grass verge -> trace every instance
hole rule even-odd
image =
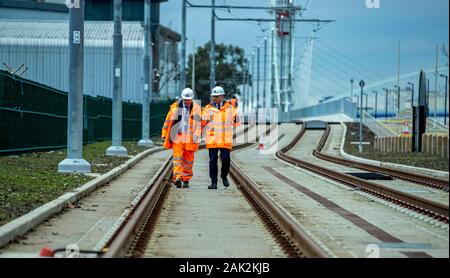
[[[375,135],[371,130],[364,126],[363,131],[363,142],[370,142],[370,145],[363,145],[363,153],[358,153],[358,144],[351,144],[351,142],[359,142],[359,123],[345,123],[347,127],[347,134],[344,147],[346,153],[368,159],[392,163],[401,164],[417,167],[425,168],[443,171],[449,171],[449,163],[447,159],[440,158],[440,156],[421,153],[383,153],[374,150],[374,139]]]
[[[14,155],[4,156],[0,156],[0,226],[60,196],[65,193],[86,183],[95,178],[81,174],[63,174],[57,172],[57,166],[66,156],[66,149],[50,151],[36,152]],[[130,158],[128,157],[111,157],[105,155],[106,149],[111,145],[111,141],[103,141],[83,146],[83,158],[87,160],[91,164],[93,173],[103,174],[124,163]],[[136,142],[124,142],[123,145],[128,150],[128,154],[133,156],[145,150],[145,149],[138,146]]]

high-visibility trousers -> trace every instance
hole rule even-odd
[[[185,148],[186,143],[173,143],[173,180],[179,179],[183,181],[188,181],[192,178],[193,174],[194,155],[194,151],[190,151]]]

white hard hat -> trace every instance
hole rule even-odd
[[[189,88],[185,88],[182,92],[181,96],[182,98],[183,99],[188,100],[192,100],[194,96],[194,94],[193,90]]]
[[[217,86],[215,87],[214,87],[212,91],[211,96],[216,96],[225,95],[224,89],[222,87],[218,86]]]

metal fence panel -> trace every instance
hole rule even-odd
[[[67,93],[41,84],[14,76],[4,71],[0,71],[0,153],[45,149],[64,148],[67,142]],[[112,116],[112,99],[100,96],[95,97],[84,95],[83,125],[84,129],[83,138],[84,143],[90,143],[105,140],[111,140]],[[141,138],[142,122],[142,105],[137,103],[123,102],[123,140],[137,141]],[[159,136],[167,111],[173,101],[151,103],[150,136]]]

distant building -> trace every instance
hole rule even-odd
[[[25,64],[28,68],[23,77],[66,91],[68,90],[68,11],[64,0],[28,1],[0,0],[0,64],[5,63],[14,67]],[[85,11],[85,53],[84,94],[112,97],[112,48],[113,18],[112,0],[86,0]],[[124,101],[140,102],[142,93],[143,61],[143,38],[144,34],[142,26],[143,12],[143,1],[133,0],[124,0],[123,13],[124,20],[123,25],[123,95]],[[157,47],[153,47],[153,68],[161,73],[161,81],[166,81],[166,75],[170,76],[169,89],[161,88],[159,81],[154,83],[154,97],[168,97],[159,93],[160,90],[172,97],[177,95],[177,82],[178,42],[182,39],[179,34],[159,24],[159,4],[168,0],[158,1],[152,0],[152,40]],[[167,84],[162,82],[163,86]]]

